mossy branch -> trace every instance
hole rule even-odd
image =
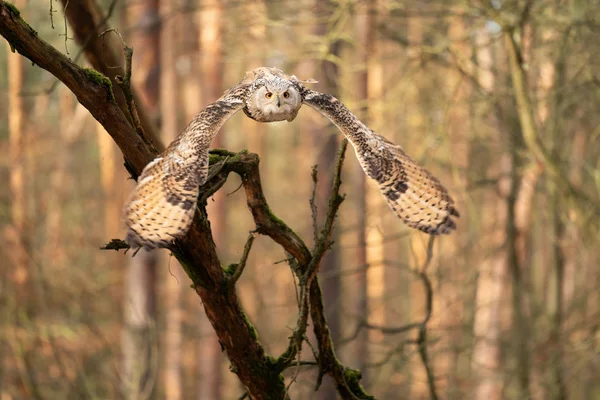
[[[133,55],[133,48],[129,47],[118,30],[113,28],[105,30],[98,36],[102,38],[108,33],[113,32],[120,38],[123,48],[125,63],[124,76],[116,75],[115,80],[122,91],[124,96],[130,118],[135,128],[143,139],[149,138],[146,133],[142,124],[137,106],[135,102],[131,82]]]
[[[254,234],[250,233],[247,239],[246,243],[244,247],[242,256],[240,260],[231,271],[231,277],[229,280],[229,285],[234,285],[238,281],[242,274],[247,262],[252,245],[255,239]]]

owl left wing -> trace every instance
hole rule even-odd
[[[353,145],[358,159],[365,173],[375,181],[393,211],[409,226],[431,234],[448,234],[457,227],[453,218],[459,216],[452,199],[443,185],[435,177],[406,154],[401,147],[394,144],[374,132],[361,122],[346,106],[333,96],[306,89],[303,93],[304,103],[325,116],[334,123]]]
[[[199,186],[205,183],[208,174],[209,160],[208,152],[212,141],[224,123],[234,114],[243,108],[248,85],[239,85],[228,91],[223,97],[202,110],[187,127],[184,132],[177,137],[162,154],[146,166],[138,179],[138,183],[124,209],[124,219],[128,229],[126,241],[132,248],[143,247],[150,249],[160,247],[169,247],[173,240],[186,234],[192,222],[196,208],[196,204],[199,193]]]

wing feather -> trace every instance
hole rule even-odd
[[[138,179],[138,184],[130,197],[124,210],[124,217],[128,230],[126,240],[131,247],[145,247],[149,249],[160,247],[169,247],[173,240],[186,234],[193,220],[200,186],[205,183],[208,173],[208,153],[211,143],[221,127],[229,118],[243,107],[243,93],[247,85],[240,85],[226,93],[222,98],[203,109],[188,126],[169,146],[165,152],[147,165]]]
[[[451,197],[440,181],[406,154],[401,147],[392,143],[368,128],[337,99],[332,96],[307,89],[304,93],[304,103],[330,119],[350,141],[354,148],[362,168],[369,177],[375,180],[391,209],[409,226],[431,234],[447,234],[456,228],[456,223],[452,218],[460,216]]]

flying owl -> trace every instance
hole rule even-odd
[[[131,247],[144,247],[148,248],[169,247],[174,239],[186,234],[193,220],[200,186],[206,182],[208,173],[208,151],[212,141],[224,123],[239,110],[258,122],[294,121],[303,103],[316,110],[333,122],[352,144],[362,168],[369,177],[375,180],[392,210],[409,226],[431,234],[447,234],[457,227],[453,218],[459,216],[452,199],[442,184],[426,170],[415,163],[402,149],[371,130],[358,119],[346,106],[333,96],[310,90],[296,76],[288,76],[278,69],[261,67],[246,74],[244,79],[228,91],[219,99],[202,110],[160,156],[147,165],[138,179],[138,183],[124,210],[125,220],[128,230],[126,240]]]

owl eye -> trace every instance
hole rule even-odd
[[[266,92],[268,93],[265,93],[265,97],[268,99],[269,99],[274,95],[270,92]]]
[[[288,98],[290,97],[289,91],[288,93],[287,91],[283,93],[283,97],[287,99]]]

